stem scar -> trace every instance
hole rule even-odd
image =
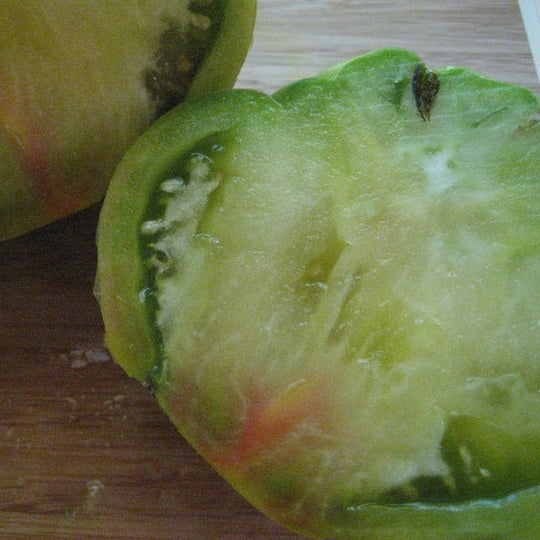
[[[425,64],[419,64],[416,68],[412,80],[412,89],[417,109],[421,117],[425,121],[429,121],[433,106],[440,87],[440,82],[436,73],[427,69]]]

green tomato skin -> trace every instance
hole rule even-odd
[[[533,116],[539,112],[538,99],[528,90],[487,80],[459,67],[439,71],[440,88],[436,95],[417,55],[385,48],[285,88],[272,96],[246,90],[233,90],[185,103],[159,119],[133,146],[117,170],[106,197],[99,224],[97,293],[105,323],[108,348],[127,373],[152,386],[160,403],[182,435],[246,498],[277,522],[308,537],[346,539],[526,539],[540,536],[540,445],[537,389],[538,373],[538,337],[533,323],[538,310],[538,225],[540,133]],[[209,195],[191,179],[186,188],[203,209],[192,219],[198,242],[184,262],[185,277],[161,280],[161,297],[149,280],[148,257],[140,226],[154,223],[155,197],[162,181],[178,176],[179,164],[208,147],[221,148],[211,159],[227,179]],[[319,465],[332,457],[335,470],[364,451],[363,434],[381,435],[377,423],[394,428],[370,459],[385,451],[398,463],[388,474],[400,472],[399,446],[416,448],[423,437],[434,441],[425,461],[444,457],[461,492],[456,497],[403,500],[414,486],[408,483],[370,499],[357,491],[351,473],[321,478]],[[382,383],[382,400],[365,403],[381,415],[363,424],[357,439],[347,421],[361,422],[358,387],[371,390],[359,377],[360,368],[348,362],[330,372],[318,353],[326,345],[319,335],[332,334],[358,350],[355,332],[373,334],[372,349],[377,364],[383,343],[395,384]],[[375,293],[358,297],[370,307],[362,320],[353,319],[363,304],[344,312],[358,324],[350,333],[345,316],[336,324],[331,292],[347,282],[350,268],[344,262],[343,276],[336,276],[334,261],[366,230],[365,245],[389,280],[364,271]],[[436,350],[432,366],[463,354],[472,361],[423,372],[413,393],[400,394],[404,378],[415,371],[397,368],[410,355]],[[441,266],[424,273],[425,264],[408,266],[409,282],[398,265],[393,273],[388,248],[406,244],[396,262],[412,261],[423,250],[436,224],[441,227],[432,246],[436,254],[444,238]],[[379,302],[377,294],[386,287],[405,295],[415,306],[433,305],[436,323],[409,317],[406,302]],[[389,198],[363,198],[357,183],[343,174],[343,165],[363,171],[366,190],[376,178]],[[495,291],[513,287],[522,304],[497,303],[482,284],[488,262]],[[259,358],[254,355],[264,338],[268,304],[285,320]],[[248,342],[237,356],[249,358],[243,366],[227,348],[237,335],[236,316]],[[382,200],[398,226],[376,228],[377,205]],[[296,333],[286,329],[304,327],[307,313],[314,330],[297,339],[308,353],[298,362]],[[351,216],[359,207],[365,220],[343,219],[332,229],[329,215],[345,208]],[[272,348],[289,361],[276,372],[264,363]],[[424,174],[438,212],[414,189]],[[247,263],[241,277],[220,288],[214,283],[234,272],[238,262]],[[197,350],[196,333],[204,335],[200,349],[226,351],[218,362]],[[493,357],[493,366],[475,365],[477,347]],[[475,322],[466,311],[482,314],[477,305],[488,305],[490,316]],[[465,374],[456,387],[439,379],[442,372],[449,380],[462,369]],[[473,339],[493,324],[492,344]],[[385,177],[394,155],[409,157]],[[411,411],[423,418],[417,442]],[[451,187],[460,173],[466,196]],[[283,291],[300,291],[300,308]],[[459,235],[463,232],[473,248],[469,257]],[[212,313],[225,312],[212,333]],[[507,409],[513,392],[525,401]],[[181,229],[162,241],[185,240]],[[353,440],[343,452],[332,440]],[[431,393],[446,391],[444,400],[429,401]],[[422,101],[412,90],[417,72]],[[229,249],[242,255],[227,266]],[[492,226],[492,207],[503,229]],[[461,282],[452,279],[464,264]],[[241,318],[244,303],[254,308]],[[312,199],[321,195],[320,205],[309,206]],[[461,339],[469,326],[471,341]],[[286,288],[271,288],[284,279]],[[493,174],[502,179],[492,187]],[[250,198],[259,188],[264,196]],[[251,189],[241,188],[247,177]],[[326,433],[320,441],[313,433]]]
[[[0,241],[14,237],[88,207],[102,199],[114,169],[130,145],[160,114],[185,99],[232,87],[251,44],[257,0],[215,0],[199,3],[195,15],[188,10],[197,3],[186,0],[145,0],[134,5],[130,2],[79,2],[75,4],[45,0],[16,0],[4,6],[0,30],[0,206]],[[168,68],[176,62],[179,66],[176,71]]]

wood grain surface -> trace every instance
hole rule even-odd
[[[96,260],[94,235],[100,205],[23,237],[0,244],[0,539],[200,539],[290,539],[299,537],[274,524],[238,496],[177,434],[144,388],[128,377],[112,362],[103,344],[100,314],[92,292]],[[433,66],[460,65],[473,68],[486,75],[526,85],[538,92],[539,86],[516,1],[413,0],[405,2],[334,0],[260,0],[258,20],[253,47],[238,80],[238,87],[251,87],[270,92],[287,83],[321,70],[330,65],[378,47],[395,46],[413,49]]]

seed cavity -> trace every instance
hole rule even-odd
[[[187,252],[196,244],[219,248],[219,240],[199,231],[199,225],[211,194],[222,183],[222,173],[213,170],[214,161],[204,152],[192,152],[184,160],[180,175],[164,179],[160,182],[154,197],[155,209],[159,215],[143,221],[140,227],[140,231],[147,267],[156,279],[173,275],[176,269],[181,268]]]
[[[204,60],[206,54],[217,33],[222,14],[221,2],[199,0],[190,2],[187,21],[170,18],[164,19],[165,28],[161,34],[152,65],[144,71],[143,78],[145,86],[152,100],[155,104],[156,114],[160,115],[184,100],[189,90],[191,83]]]

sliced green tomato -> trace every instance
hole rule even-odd
[[[183,435],[229,481],[260,510],[287,527],[313,538],[531,538],[540,533],[540,288],[540,134],[537,98],[526,89],[493,81],[458,67],[431,72],[414,53],[384,48],[283,89],[272,97],[247,90],[229,91],[184,104],[163,117],[132,147],[113,179],[100,219],[97,291],[105,321],[108,347],[127,372],[152,386],[162,406]]]
[[[81,0],[74,2],[51,0],[13,0],[3,5],[0,20],[0,240],[18,235],[91,205],[102,198],[113,171],[127,149],[157,116],[187,98],[232,87],[251,43],[256,7],[256,0],[145,0],[137,1]]]

